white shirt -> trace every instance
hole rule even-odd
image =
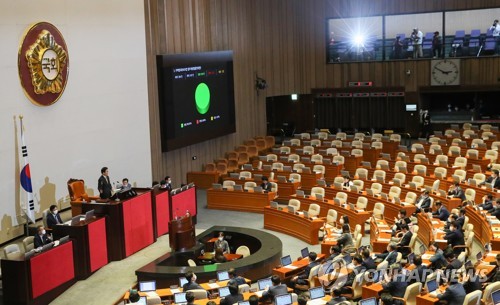
[[[497,37],[499,37],[500,35],[500,24],[495,25],[497,26],[492,26],[491,25],[490,30],[493,30],[492,35],[492,36]]]

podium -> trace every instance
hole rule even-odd
[[[173,252],[182,252],[194,247],[196,245],[195,232],[195,227],[192,220],[192,216],[190,214],[186,214],[186,215],[176,219],[172,219],[169,223],[169,240],[172,253]]]

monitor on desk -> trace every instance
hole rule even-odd
[[[179,280],[179,286],[181,289],[184,285],[185,284],[189,283],[188,282],[188,280],[184,277],[180,277]]]
[[[187,303],[186,296],[186,292],[179,292],[174,294],[174,303],[179,304],[183,304]]]
[[[377,299],[374,297],[371,298],[363,299],[359,301],[359,305],[377,305]]]
[[[316,199],[316,200],[323,201],[324,199],[322,194],[317,194],[315,195]]]
[[[407,258],[408,263],[409,265],[413,264],[414,259],[415,255],[414,253],[410,253]]]
[[[236,184],[233,186],[233,190],[236,191],[243,191],[243,186],[241,185]]]
[[[68,235],[61,237],[59,240],[59,244],[61,244],[67,242],[69,239],[69,235]]]
[[[491,294],[492,301],[494,305],[499,305],[500,303],[500,289],[499,289],[495,291]]]
[[[73,217],[72,216],[71,222],[71,226],[74,226],[80,223],[80,215],[77,216]]]
[[[325,296],[323,287],[321,286],[317,287],[311,288],[309,290],[311,300],[323,298]]]
[[[426,251],[426,246],[423,244],[421,244],[419,249],[420,251],[420,255],[424,254]]]
[[[301,249],[301,257],[304,258],[308,257],[309,255],[309,251],[308,247],[304,247],[306,248]]]
[[[304,197],[305,195],[304,191],[302,190],[296,190],[296,193],[297,197]]]
[[[288,305],[292,304],[292,299],[291,294],[285,294],[281,295],[275,296],[274,303],[276,305]]]
[[[432,292],[436,291],[436,290],[438,286],[437,285],[437,281],[435,279],[431,279],[433,280],[430,280],[426,283],[427,287],[428,293],[432,293]]]
[[[222,185],[218,183],[213,183],[212,186],[213,189],[216,190],[220,190],[222,189]]]
[[[482,259],[483,256],[481,251],[480,251],[476,254],[476,258],[478,261]]]
[[[43,246],[41,250],[43,252],[50,249],[54,246],[54,242],[50,242],[50,243]]]
[[[250,305],[250,303],[247,299],[247,301],[238,301],[238,305]]]
[[[218,271],[217,274],[217,281],[225,281],[230,279],[229,276],[229,275],[228,271]]]
[[[230,174],[230,178],[240,179],[239,178],[239,173],[230,173],[229,176]]]
[[[322,179],[318,179],[317,182],[318,186],[326,186],[326,181]]]
[[[85,221],[87,221],[91,220],[94,216],[94,211],[93,209],[91,210],[86,212],[85,215]]]
[[[27,260],[31,258],[35,253],[35,249],[33,249],[29,251],[24,253],[24,259]]]
[[[266,278],[264,279],[258,280],[258,288],[259,290],[263,290],[267,287],[271,287],[273,286],[271,278]]]
[[[295,207],[293,206],[287,206],[287,208],[288,212],[294,214],[295,212]]]
[[[303,167],[302,169],[302,173],[305,174],[310,174],[311,172],[311,168],[307,167]]]
[[[156,291],[156,281],[154,280],[150,281],[139,281],[139,291],[144,292]]]
[[[284,176],[278,176],[277,179],[278,177],[278,182],[281,183],[286,183],[287,181],[286,177]]]
[[[223,287],[221,287],[218,289],[219,293],[219,297],[222,298],[226,297],[226,296],[230,295],[229,287],[227,286]]]
[[[270,203],[270,207],[274,209],[278,209],[278,202],[275,201],[271,201]]]
[[[283,266],[287,266],[291,264],[292,264],[291,256],[290,255],[286,255],[288,256],[285,256],[280,259],[282,267]]]

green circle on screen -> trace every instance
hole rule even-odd
[[[197,87],[195,93],[195,99],[197,111],[201,114],[206,114],[210,106],[210,90],[208,86],[204,83],[200,83]]]

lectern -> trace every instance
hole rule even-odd
[[[169,240],[172,253],[173,252],[181,252],[185,251],[194,247],[196,243],[195,234],[195,227],[192,220],[192,216],[188,213],[181,217],[176,219],[172,219],[169,223]]]

